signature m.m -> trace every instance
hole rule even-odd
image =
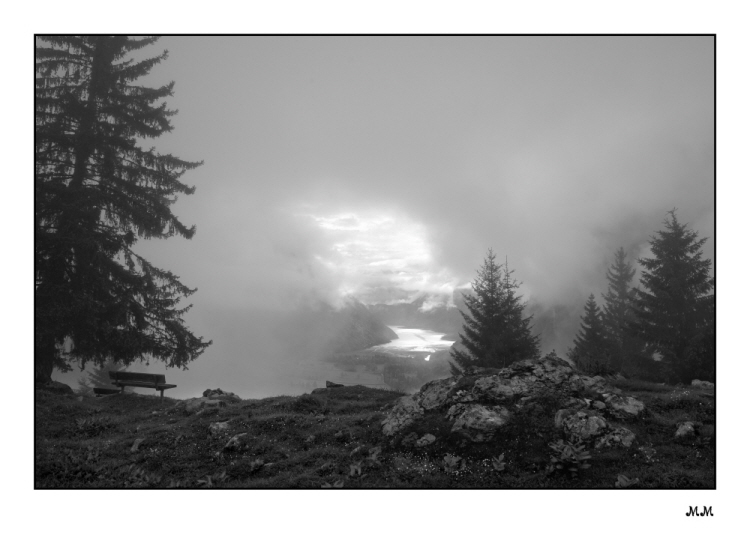
[[[689,509],[685,516],[708,516],[706,515],[714,516],[712,510],[712,506],[703,506],[703,511],[699,512],[698,506],[692,507],[694,506],[689,506]]]

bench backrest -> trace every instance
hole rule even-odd
[[[154,374],[119,371],[109,371],[109,379],[127,382],[127,381],[142,382],[146,382],[156,384],[165,384],[166,382],[164,374]]]

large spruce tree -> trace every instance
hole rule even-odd
[[[636,290],[636,319],[634,327],[640,336],[663,356],[663,362],[670,370],[672,381],[689,382],[694,378],[713,377],[715,358],[714,342],[715,332],[713,280],[710,276],[711,261],[702,259],[702,248],[707,238],[698,239],[697,232],[688,229],[687,224],[680,224],[676,217],[676,210],[671,210],[664,222],[665,228],[649,241],[653,258],[638,259],[644,269],[641,278],[642,289]]]
[[[472,366],[500,368],[518,360],[540,356],[538,337],[531,334],[531,316],[524,317],[524,307],[519,296],[516,292],[520,284],[511,278],[513,271],[509,271],[507,263],[502,267],[495,262],[495,255],[490,249],[482,267],[478,271],[478,275],[472,284],[473,293],[463,295],[468,312],[460,311],[464,321],[463,332],[459,337],[462,348],[452,348],[451,355],[455,362],[450,365],[452,373],[457,374],[467,367]]]
[[[574,340],[574,346],[568,353],[568,357],[573,360],[579,370],[590,375],[608,374],[612,372],[611,361],[611,345],[607,337],[601,311],[596,302],[594,294],[591,294],[586,302],[579,332]]]
[[[621,247],[615,253],[613,263],[606,273],[608,284],[607,292],[603,295],[602,320],[611,347],[610,366],[613,371],[620,372],[632,372],[644,357],[644,342],[633,333],[631,326],[635,319],[635,313],[633,308],[635,291],[632,286],[632,281],[635,274],[635,270],[631,263],[627,262],[625,250]]]
[[[155,37],[133,39],[126,36],[37,36],[35,115],[35,380],[48,382],[55,367],[69,371],[71,362],[103,364],[108,358],[126,365],[137,359],[159,359],[171,367],[184,367],[211,344],[192,334],[181,318],[190,306],[180,307],[180,300],[194,292],[169,271],[154,266],[131,249],[138,238],[165,238],[176,234],[191,239],[196,228],[183,225],[170,209],[178,194],[191,194],[195,190],[179,181],[185,171],[201,165],[140,147],[141,142],[171,131],[170,117],[177,113],[167,108],[164,99],[172,95],[173,83],[155,89],[135,83],[167,56],[167,52],[143,61],[127,59],[128,54],[156,42]]]

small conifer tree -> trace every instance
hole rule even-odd
[[[635,292],[631,283],[636,271],[627,260],[625,251],[621,246],[615,254],[614,261],[606,275],[608,282],[608,290],[603,296],[602,319],[607,338],[610,343],[610,368],[617,372],[631,372],[645,357],[644,347],[645,343],[632,332],[631,325],[635,319],[634,304]]]
[[[595,375],[611,373],[610,360],[611,348],[607,338],[601,312],[592,293],[586,302],[580,330],[574,341],[574,347],[568,352],[568,357],[572,359],[578,369],[586,374]]]
[[[715,374],[715,298],[713,293],[714,281],[710,276],[711,261],[702,259],[702,248],[707,238],[698,239],[697,232],[688,229],[687,225],[679,223],[674,208],[664,222],[665,228],[650,240],[652,258],[638,259],[644,269],[641,278],[641,289],[636,290],[635,312],[636,320],[633,326],[637,333],[663,357],[663,363],[669,368],[672,380],[687,383],[696,378],[712,378]]]
[[[524,305],[516,292],[520,284],[511,278],[513,271],[508,270],[508,265],[500,266],[495,261],[495,255],[490,249],[482,267],[478,271],[478,275],[472,284],[473,293],[464,295],[465,305],[468,312],[460,311],[464,320],[463,331],[459,336],[462,349],[452,348],[451,355],[455,363],[451,363],[451,373],[458,374],[467,367],[472,366],[500,368],[518,360],[539,357],[539,337],[531,334],[532,316],[524,317]]]

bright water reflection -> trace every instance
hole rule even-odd
[[[396,351],[426,352],[431,353],[441,350],[447,350],[453,345],[454,341],[440,339],[445,334],[429,330],[391,326],[390,327],[398,336],[398,338],[388,343],[371,348],[378,349]]]

